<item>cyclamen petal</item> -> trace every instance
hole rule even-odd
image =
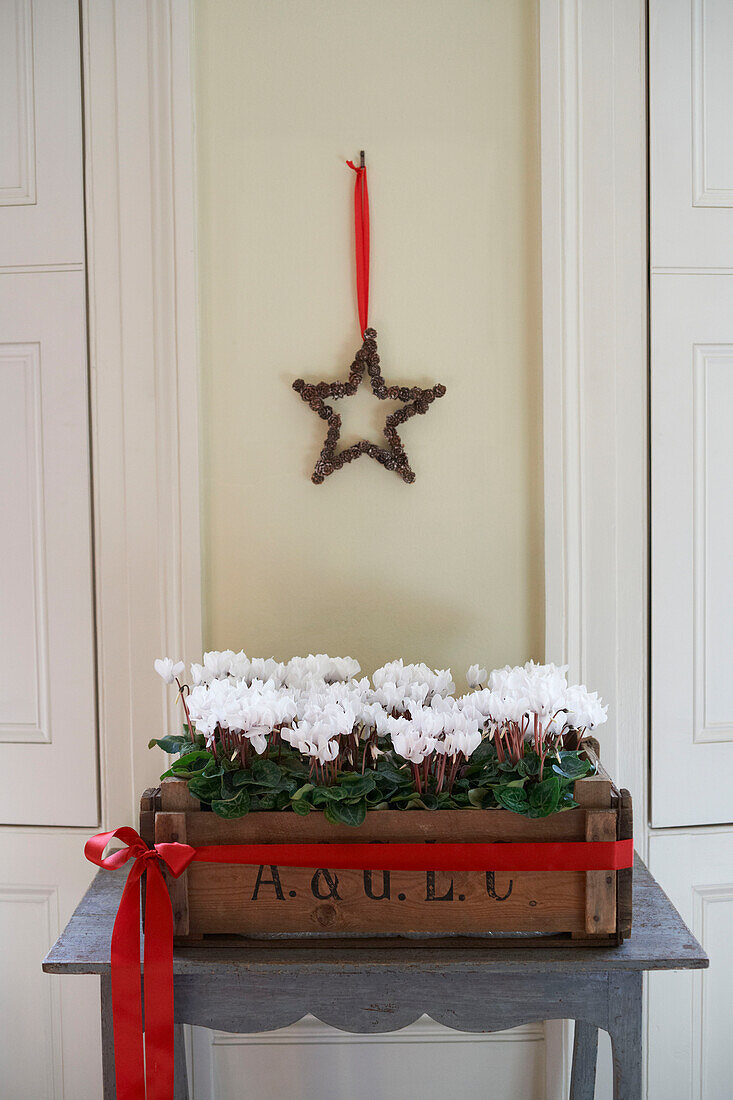
[[[476,664],[469,667],[466,674],[466,678],[469,688],[478,688],[487,680],[487,670]]]
[[[175,662],[170,658],[166,657],[167,658],[157,659],[154,662],[155,671],[159,674],[166,684],[172,684],[184,672],[185,666],[183,661]]]

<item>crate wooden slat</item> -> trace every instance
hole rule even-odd
[[[617,871],[617,928],[619,943],[630,936],[632,927],[632,910],[633,868]],[[625,789],[621,789],[619,796],[619,803],[617,839],[633,839],[633,813],[631,793]]]
[[[603,872],[444,873],[262,867],[194,862],[177,881],[168,876],[177,942],[218,942],[216,937],[329,936],[390,936],[425,937],[453,935],[486,936],[499,941],[517,937],[529,944],[557,943],[558,937],[574,945],[619,943],[630,931],[631,871]],[[146,791],[141,800],[141,834],[147,843],[176,840],[194,845],[307,842],[456,842],[613,840],[631,836],[631,800],[627,791],[619,792],[599,765],[598,775],[575,782],[574,794],[579,807],[540,819],[528,819],[505,810],[373,811],[359,829],[329,824],[319,811],[302,818],[290,812],[254,812],[234,821],[223,821],[192,797],[183,781],[166,779],[158,790]]]

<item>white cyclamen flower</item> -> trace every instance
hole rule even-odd
[[[193,664],[190,668],[190,680],[196,688],[200,684],[206,683],[209,678],[209,674],[206,670],[203,664]]]
[[[420,764],[431,753],[436,749],[436,738],[418,729],[412,721],[400,716],[396,718],[388,717],[386,725],[389,732],[394,750],[403,758],[414,764]],[[437,719],[439,724],[439,716],[425,716],[426,727]]]
[[[313,722],[302,721],[293,725],[289,738],[291,744],[304,755],[316,758],[319,763],[324,764],[335,759],[339,751],[339,745],[333,725],[329,721]]]
[[[217,651],[210,651],[205,653],[203,660],[204,667],[209,674],[214,678],[220,679],[228,676],[231,665],[231,662],[235,655],[231,650],[221,652]]]
[[[268,736],[271,731],[268,727],[256,726],[245,731],[246,736],[256,751],[259,755],[263,754],[268,745]]]
[[[372,697],[374,702],[378,703],[388,711],[395,711],[400,712],[406,710],[406,702],[405,697],[406,687],[387,681],[383,685],[375,690]]]
[[[176,663],[170,658],[167,657],[162,659],[156,659],[154,663],[155,671],[159,674],[166,684],[172,684],[183,672],[185,667],[182,661]]]
[[[567,724],[576,729],[592,729],[607,721],[607,714],[608,706],[602,705],[597,693],[589,693],[584,685],[569,687],[565,695],[564,708],[567,712]]]
[[[436,670],[433,676],[432,688],[435,693],[444,696],[452,694],[455,690],[455,684],[452,679],[451,669],[445,670]]]
[[[229,663],[228,674],[237,679],[246,679],[250,668],[250,662],[243,650],[238,653],[233,655]]]
[[[466,674],[466,678],[469,689],[477,688],[484,684],[487,678],[487,670],[475,664],[470,666]]]

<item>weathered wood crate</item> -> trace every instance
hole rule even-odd
[[[168,878],[177,943],[214,942],[223,937],[384,935],[418,937],[463,935],[546,944],[562,939],[579,945],[619,943],[631,933],[632,870],[507,873],[338,870],[236,865],[194,862],[178,880]],[[372,811],[359,829],[329,824],[318,811],[304,818],[289,812],[253,812],[239,820],[223,821],[191,796],[184,781],[169,779],[142,794],[139,832],[146,842],[178,841],[197,846],[225,844],[356,842],[530,842],[631,839],[632,811],[630,792],[617,789],[599,764],[599,774],[575,782],[574,795],[579,806],[542,819],[528,819],[505,810]]]

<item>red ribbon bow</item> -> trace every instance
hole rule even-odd
[[[194,857],[196,849],[181,843],[160,843],[150,850],[134,828],[123,827],[91,837],[85,845],[85,857],[103,869],[116,870],[133,859],[114,925],[111,944],[111,976],[114,1029],[116,1093],[119,1100],[171,1100],[174,1086],[173,917],[168,891],[160,866],[161,859],[176,878],[185,870]],[[140,933],[140,880],[144,872],[147,876],[144,949],[145,1054],[143,1058],[143,1021],[141,999]],[[104,858],[102,853],[114,837],[129,845]]]

